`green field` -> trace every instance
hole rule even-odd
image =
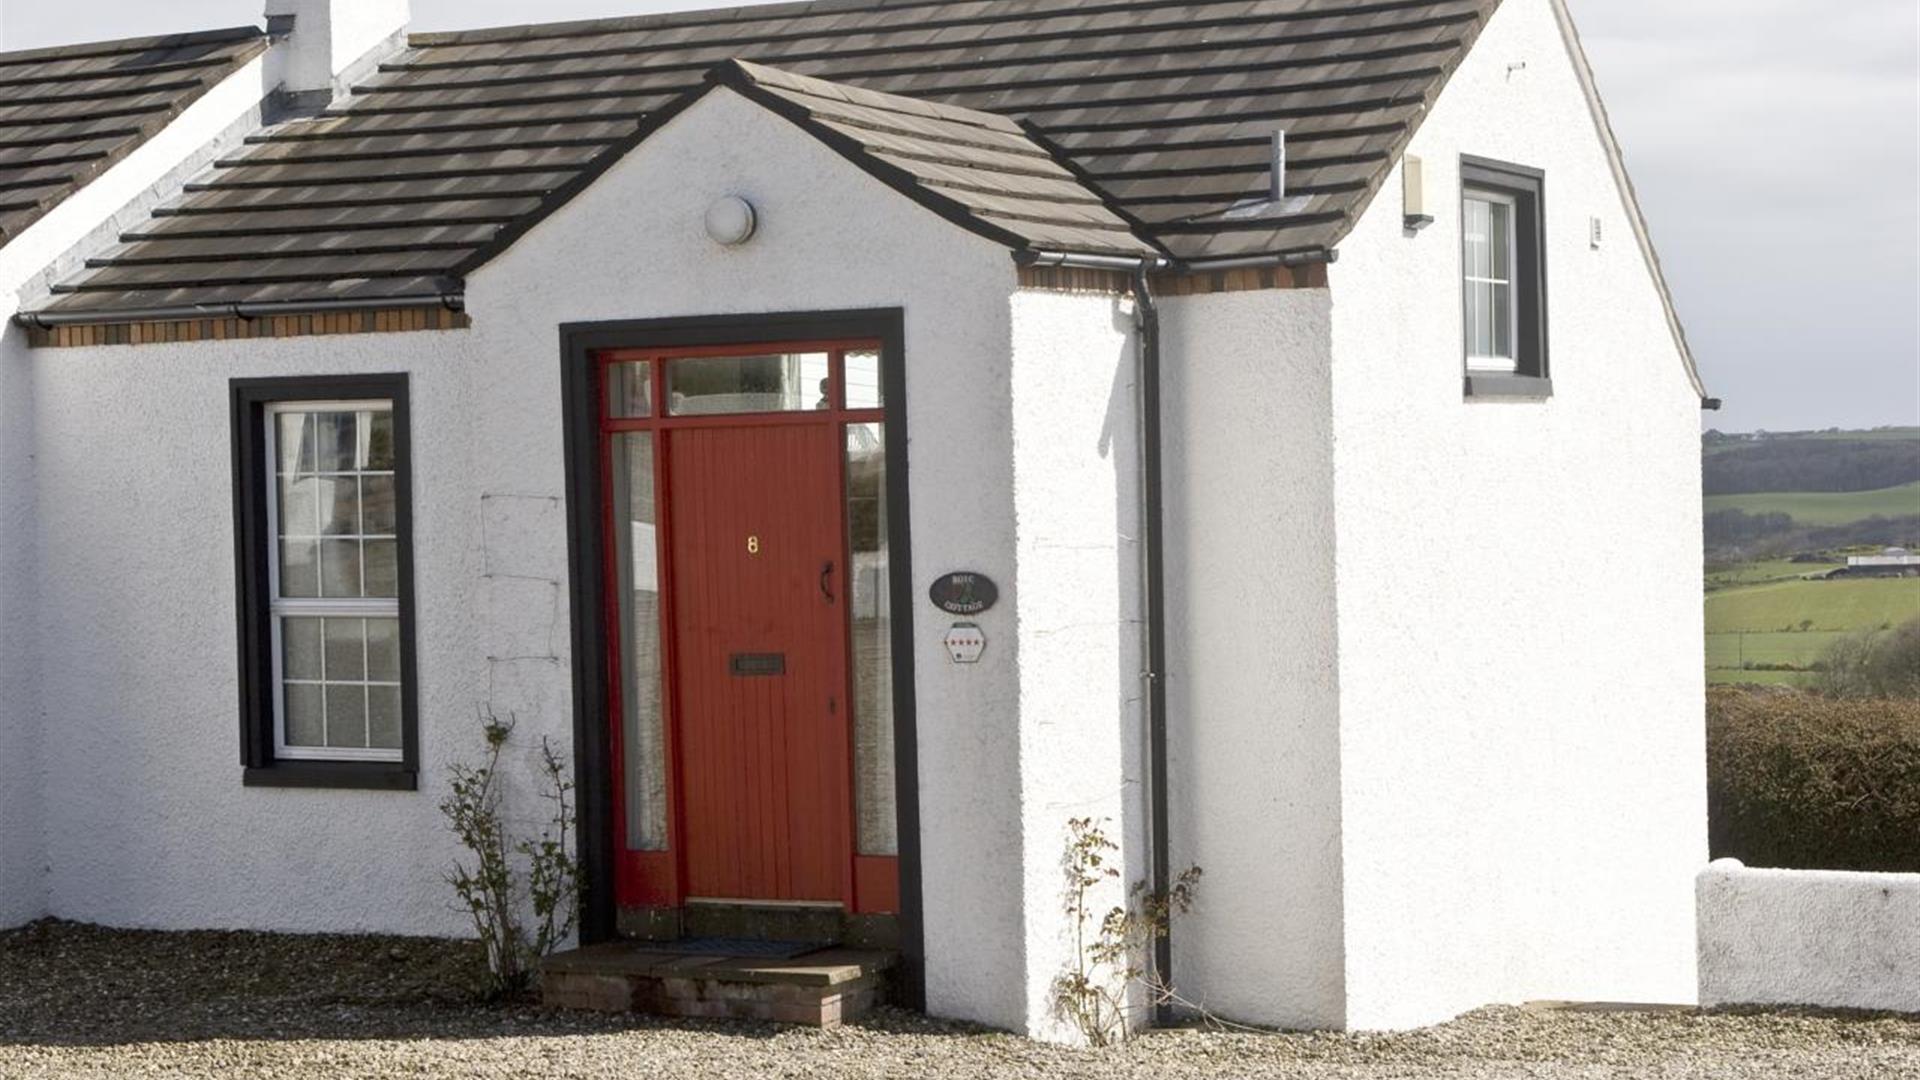
[[[1707,512],[1729,509],[1739,509],[1751,514],[1787,513],[1799,524],[1820,526],[1841,525],[1876,516],[1891,517],[1920,515],[1920,482],[1872,491],[1846,493],[1802,492],[1711,495],[1704,498]]]
[[[1786,581],[1717,591],[1706,598],[1706,620],[1708,633],[1789,631],[1797,629],[1803,620],[1810,622],[1809,629],[1823,631],[1861,631],[1895,625],[1920,615],[1920,579],[1845,579],[1826,581]]]
[[[1706,600],[1706,660],[1709,682],[1759,682],[1803,685],[1814,677],[1808,672],[1751,671],[1746,665],[1810,667],[1837,641],[1855,633],[1893,626],[1920,616],[1920,579],[1801,580],[1797,578],[1747,585],[1733,585],[1708,593]],[[1754,563],[1726,571],[1727,576],[1762,580],[1792,564]],[[1803,620],[1811,625],[1805,630],[1798,629]]]
[[[1842,564],[1838,561],[1823,563],[1802,563],[1781,559],[1740,563],[1709,570],[1706,575],[1706,587],[1710,591],[1733,587],[1796,580],[1830,571]]]

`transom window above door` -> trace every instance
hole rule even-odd
[[[883,408],[878,349],[798,349],[791,351],[757,351],[749,354],[685,353],[618,360],[608,365],[605,399],[609,419],[645,419],[657,416],[655,402],[665,402],[664,416],[675,417],[877,409]]]

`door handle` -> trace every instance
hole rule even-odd
[[[831,580],[835,565],[831,559],[824,563],[819,580],[820,590],[824,599],[830,604],[836,600],[832,591]]]

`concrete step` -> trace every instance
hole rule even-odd
[[[542,997],[547,1006],[610,1012],[636,1011],[666,1016],[755,1020],[828,1027],[857,1018],[885,998],[887,974],[897,960],[893,952],[833,948],[783,960],[663,952],[637,940],[596,944],[549,956],[542,969]]]

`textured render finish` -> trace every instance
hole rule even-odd
[[[23,342],[25,335],[8,322],[0,339],[0,520],[6,523],[0,546],[0,624],[10,628],[0,636],[0,929],[26,922],[46,914],[45,846],[41,811],[43,793],[39,752],[41,721],[36,672],[37,639],[33,632],[37,582],[34,538],[28,526],[35,518],[33,443],[33,369]],[[0,313],[11,317],[11,297],[0,303]]]
[[[1338,1027],[1343,1023],[1340,785],[1335,637],[1332,415],[1328,375],[1329,297],[1326,290],[1282,290],[1164,299],[1167,614],[1170,643],[1168,694],[1172,854],[1175,870],[1198,864],[1205,873],[1195,910],[1174,924],[1174,981],[1182,995],[1217,1014],[1246,1022],[1301,1028]]]
[[[1348,241],[1331,273],[1346,964],[1349,1027],[1392,1028],[1429,1023],[1482,1004],[1540,999],[1688,1002],[1695,992],[1693,876],[1706,859],[1699,549],[1698,401],[1623,207],[1548,0],[1512,0],[1501,7],[1410,148],[1426,160],[1439,221],[1413,237],[1401,229],[1397,175]],[[1544,401],[1462,401],[1458,154],[1488,157],[1544,169],[1553,397]],[[1610,240],[1590,250],[1588,218],[1600,217]]]
[[[1699,1001],[1702,1006],[1782,1005],[1920,1012],[1920,875],[1760,869],[1748,869],[1735,859],[1712,862],[1698,877],[1699,961]]]
[[[1126,555],[1114,535],[1130,436],[1103,430],[1126,344],[1111,305],[1014,299],[1016,273],[1003,248],[965,233],[883,187],[785,120],[722,90],[681,116],[470,282],[471,331],[69,350],[39,367],[41,490],[61,496],[41,517],[45,669],[48,792],[88,790],[88,798],[50,798],[51,911],[64,917],[128,925],[464,933],[439,874],[454,852],[435,808],[448,760],[477,752],[476,706],[518,714],[523,751],[544,734],[571,741],[558,329],[561,322],[902,306],[906,319],[913,500],[916,653],[929,1009],[1018,1030],[1039,1030],[1051,970],[1028,969],[1029,912],[1054,920],[1060,836],[1028,850],[1023,807],[1117,809],[1119,695],[1060,713],[1090,744],[1023,727],[1023,709],[1057,706],[1020,667],[1029,639],[1043,664],[1064,663],[1046,630],[1086,636],[1107,679],[1128,654],[1112,621]],[[237,760],[226,379],[234,376],[401,370],[412,373],[422,772],[417,794],[241,788]],[[952,666],[938,642],[943,625],[919,599],[940,572],[976,568],[1000,579],[1006,599],[978,619],[990,642],[980,666]],[[1022,618],[1026,575],[1058,572],[1081,542],[1105,545],[1102,593],[1075,597],[1066,618]],[[757,205],[761,227],[751,244],[724,250],[706,239],[701,216],[714,197],[732,192]],[[1105,475],[1098,527],[1088,536],[1043,504],[1046,492]],[[1068,400],[1066,379],[1042,366],[1071,338],[1073,365],[1100,387],[1094,403]],[[1014,336],[1036,348],[1021,394],[1021,477],[1015,478]],[[1070,432],[1077,450],[1053,465],[1048,433]],[[1016,490],[1033,492],[1026,534],[1016,533]],[[531,756],[510,762],[512,790],[527,790]],[[927,252],[941,252],[939,274],[927,274]]]
[[[30,920],[48,912],[46,828],[41,805],[50,790],[41,753],[43,714],[40,668],[46,653],[44,636],[36,632],[41,588],[38,557],[37,365],[26,345],[27,333],[11,321],[23,301],[43,293],[47,282],[114,238],[117,222],[144,216],[155,202],[176,192],[188,173],[257,124],[259,102],[274,78],[275,53],[269,52],[241,66],[130,153],[0,248],[0,516],[8,525],[0,548],[0,618],[12,631],[0,638],[0,927]]]
[[[1052,981],[1074,965],[1063,868],[1070,818],[1095,818],[1122,849],[1111,865],[1121,874],[1091,898],[1095,917],[1124,902],[1126,886],[1147,876],[1142,770],[1139,503],[1137,370],[1131,306],[1113,297],[1024,291],[1012,299],[1013,496],[1016,528],[1020,743],[1023,787],[1018,812],[1024,839],[1027,1031],[1058,1039],[1080,1037],[1050,1012]]]

